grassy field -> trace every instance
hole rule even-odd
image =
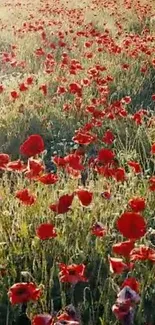
[[[83,0],[79,1],[51,0],[0,1],[0,211],[0,325],[59,325],[63,324],[74,325],[155,325],[155,265],[155,137],[155,0],[140,1],[132,0]]]

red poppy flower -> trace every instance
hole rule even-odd
[[[133,168],[134,172],[137,174],[138,174],[142,172],[142,169],[139,163],[137,162],[132,161],[128,161],[128,165]]]
[[[32,320],[32,325],[52,325],[52,316],[48,314],[38,314],[40,315],[35,315]]]
[[[10,94],[13,99],[17,99],[19,97],[19,93],[18,95],[17,91],[11,91],[11,93]]]
[[[75,136],[71,139],[76,143],[85,145],[89,145],[91,143],[95,142],[97,138],[97,136],[89,133],[87,132],[88,133],[84,132],[86,133],[82,132],[77,132]]]
[[[9,163],[10,159],[9,155],[8,154],[0,153],[0,169],[5,169],[7,164]]]
[[[59,199],[58,203],[50,205],[50,209],[56,213],[58,214],[62,214],[67,213],[70,209],[70,207],[72,203],[74,196],[74,194],[68,195],[70,194],[66,194],[66,195],[61,196]]]
[[[65,169],[66,173],[68,173],[72,178],[77,179],[81,178],[81,172],[78,170],[74,169],[68,165],[68,167],[67,165]]]
[[[52,173],[47,173],[49,174],[45,174],[39,177],[38,179],[41,183],[49,185],[51,184],[55,184],[58,180],[58,176],[57,175]]]
[[[102,192],[101,195],[102,197],[108,200],[112,199],[111,198],[111,193],[108,191],[104,191],[106,192]]]
[[[83,264],[76,265],[76,264],[67,265],[60,263],[59,265],[60,271],[59,273],[60,281],[63,282],[75,283],[80,282],[86,282],[88,281],[86,277],[84,275],[86,266]]]
[[[155,94],[152,95],[152,100],[155,101]]]
[[[89,190],[82,189],[80,189],[76,191],[76,193],[78,197],[78,198],[82,204],[83,206],[87,206],[91,204],[93,197],[93,193],[88,191]]]
[[[0,86],[0,94],[4,91],[4,87],[1,83]]]
[[[142,245],[138,247],[133,249],[130,254],[130,260],[132,261],[136,261],[140,260],[142,261],[149,260],[153,262],[155,262],[155,250],[149,247]]]
[[[27,89],[28,91],[28,87],[23,83],[22,82],[19,86],[19,90],[22,92],[26,91]]]
[[[128,269],[128,265],[124,263],[122,258],[117,258],[109,257],[110,269],[111,272],[113,273],[120,274],[124,271]]]
[[[116,180],[118,182],[124,182],[126,180],[126,176],[124,168],[118,167],[120,168],[117,168],[113,169],[113,176]]]
[[[7,170],[12,171],[18,171],[20,172],[25,171],[26,167],[26,165],[19,159],[20,160],[9,162],[7,165]]]
[[[69,89],[70,93],[75,94],[81,94],[82,90],[82,87],[77,83],[72,83],[69,85]]]
[[[39,237],[42,240],[46,240],[50,238],[55,238],[57,235],[56,231],[53,225],[49,223],[44,223],[40,225],[39,226],[36,230],[36,234],[38,238]]]
[[[129,239],[138,239],[144,236],[146,232],[146,223],[144,219],[139,213],[133,212],[124,212],[117,221],[117,227],[119,231],[123,234],[123,236],[128,238]]]
[[[43,152],[44,150],[44,142],[41,136],[37,134],[35,134],[30,136],[29,136],[27,140],[20,146],[20,153],[25,156],[30,157],[32,157]]]
[[[98,237],[104,237],[106,235],[107,231],[107,230],[102,223],[98,222],[95,222],[91,228],[91,232],[93,236],[94,235]]]
[[[33,77],[28,77],[26,80],[26,82],[28,85],[32,85],[33,81]]]
[[[67,164],[69,164],[69,166],[75,170],[76,170],[80,171],[84,169],[84,167],[81,163],[81,157],[79,155],[75,154],[70,154],[68,155],[64,158],[64,159]]]
[[[121,286],[121,288],[125,288],[123,287],[128,286],[137,293],[139,293],[140,284],[139,283],[134,277],[129,277],[125,279]]]
[[[131,101],[131,97],[130,96],[126,96],[122,98],[121,101],[122,103],[129,104]]]
[[[115,138],[115,137],[111,131],[109,130],[107,130],[104,135],[102,139],[103,142],[110,145],[111,144],[112,144]]]
[[[99,162],[105,163],[109,163],[109,162],[113,161],[114,157],[115,157],[115,153],[111,150],[106,148],[102,148],[104,149],[99,150],[98,154],[98,158],[97,158]]]
[[[149,185],[150,183],[149,190],[151,191],[155,191],[155,176],[152,176],[149,180]]]
[[[8,294],[11,304],[17,304],[26,303],[29,301],[34,301],[38,300],[41,294],[41,290],[38,288],[37,288],[35,284],[31,282],[27,283],[23,283],[25,282],[21,283],[15,283],[9,290]]]
[[[113,252],[119,255],[121,255],[125,257],[127,257],[131,254],[130,253],[134,247],[134,241],[132,241],[128,240],[130,241],[126,241],[118,243],[117,243],[112,246]]]
[[[153,145],[152,143],[151,150],[151,154],[155,155],[153,154],[155,154],[155,142]]]
[[[47,86],[48,85],[44,84],[40,86],[39,89],[40,90],[41,90],[46,97],[47,94]]]
[[[135,212],[139,212],[144,210],[146,206],[146,203],[144,198],[139,197],[135,197],[135,198],[129,200],[128,204],[133,211]]]
[[[24,190],[20,190],[16,192],[16,198],[17,198],[25,205],[31,205],[35,203],[36,201],[36,197],[32,194],[30,193],[28,189],[22,189]]]
[[[52,158],[52,160],[54,163],[54,165],[55,163],[57,167],[65,167],[67,163],[65,160],[65,158],[60,157],[56,156]]]
[[[45,55],[45,51],[41,48],[39,48],[35,50],[36,57],[37,56],[44,56]]]
[[[102,166],[101,167],[94,164],[95,166],[95,172],[96,170],[99,174],[100,175],[105,176],[103,177],[109,178],[113,177],[114,173],[114,169],[109,167],[108,165]]]
[[[27,171],[25,173],[25,177],[27,177],[29,179],[37,179],[38,176],[43,172],[45,168],[42,162],[38,160],[32,159],[32,158],[28,160],[28,164]]]

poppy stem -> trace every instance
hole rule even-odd
[[[74,298],[74,292],[76,284],[77,283],[73,283],[71,287],[71,303],[74,307],[74,301],[75,303]]]
[[[19,316],[18,316],[16,321],[16,325],[31,325],[31,322],[26,313],[27,308],[27,304],[25,303],[24,302],[21,306]]]

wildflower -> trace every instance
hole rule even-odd
[[[104,237],[106,235],[107,231],[103,224],[99,222],[96,222],[92,225],[91,230],[92,235],[94,235],[98,237]]]
[[[87,206],[91,204],[93,197],[93,193],[88,191],[89,190],[82,189],[80,189],[76,191],[76,196],[77,194],[78,198],[83,206]]]
[[[146,223],[144,219],[139,213],[133,212],[124,212],[117,221],[117,227],[119,231],[123,234],[123,236],[128,238],[129,239],[138,239],[144,236],[146,232]]]
[[[58,180],[58,176],[56,174],[52,173],[47,173],[49,174],[44,174],[39,177],[38,180],[39,181],[44,184],[46,185],[55,184]]]
[[[62,282],[76,283],[79,282],[86,282],[88,281],[86,277],[84,276],[85,270],[85,266],[86,265],[82,264],[77,265],[77,264],[66,265],[62,263],[59,264],[60,271],[59,275],[61,283]]]
[[[125,257],[129,257],[130,253],[134,247],[134,241],[129,240],[127,241],[117,243],[112,246],[113,252],[119,255],[121,255]]]
[[[35,134],[30,136],[29,136],[27,140],[20,146],[20,153],[25,156],[30,157],[32,157],[43,152],[44,150],[44,142],[41,136],[37,134]]]
[[[146,206],[146,203],[144,198],[139,197],[135,197],[135,198],[130,199],[128,203],[129,207],[135,212],[140,212],[144,210]]]
[[[39,237],[42,240],[46,240],[50,238],[55,238],[57,235],[56,231],[53,225],[49,223],[44,223],[40,225],[39,225],[36,230],[36,234],[38,238]]]
[[[36,198],[33,194],[32,195],[28,189],[22,189],[24,190],[20,190],[16,192],[16,198],[17,198],[25,205],[31,205],[35,203],[36,202]]]
[[[17,304],[26,303],[30,301],[34,301],[38,300],[41,294],[41,290],[38,288],[37,288],[35,284],[31,282],[27,283],[23,282],[24,283],[15,283],[9,290],[8,294],[11,304]]]
[[[68,195],[70,194],[65,194],[67,195],[64,195],[60,197],[58,202],[55,204],[50,205],[50,209],[56,213],[58,214],[62,214],[67,213],[70,209],[70,207],[72,203],[74,196],[74,194]]]

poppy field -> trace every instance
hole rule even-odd
[[[0,325],[155,325],[155,130],[155,0],[84,0],[78,1],[68,0],[19,0],[11,1],[0,2],[0,252]]]

